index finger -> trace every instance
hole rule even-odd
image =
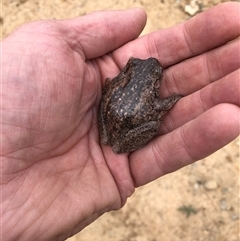
[[[147,58],[150,56],[157,58],[163,67],[165,68],[189,58],[200,54],[224,44],[240,36],[240,25],[238,20],[239,18],[240,4],[236,2],[229,2],[220,4],[202,13],[197,15],[188,21],[180,24],[173,27],[154,32],[131,42],[130,42],[117,50],[113,53],[114,58],[120,66],[123,66],[127,61],[129,57]]]

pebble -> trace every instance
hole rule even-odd
[[[224,210],[222,211],[227,210],[227,203],[225,199],[221,199],[223,200],[220,200],[220,206],[221,210]]]
[[[204,188],[207,190],[214,190],[218,188],[218,185],[216,181],[214,180],[210,180],[206,182],[205,181]]]
[[[197,0],[191,0],[189,5],[186,5],[184,11],[185,9],[185,12],[189,14],[191,16],[197,15],[195,14],[200,11],[200,8]]]
[[[239,219],[239,214],[237,213],[235,213],[230,216],[230,217],[232,221],[235,221]]]

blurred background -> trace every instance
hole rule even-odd
[[[239,138],[207,158],[171,174],[165,176],[143,187],[137,189],[125,206],[121,210],[105,214],[81,232],[68,240],[73,241],[160,241],[239,241],[239,201],[240,197],[239,190],[239,152],[240,142]],[[115,0],[93,1],[79,0],[3,0],[1,5],[2,9],[0,19],[2,38],[6,37],[18,26],[29,21],[41,19],[63,19],[77,17],[98,10],[111,10],[131,8],[136,6],[144,8],[148,15],[147,24],[142,34],[146,34],[159,29],[169,27],[182,22],[203,11],[223,1],[219,0],[132,0],[123,1]]]

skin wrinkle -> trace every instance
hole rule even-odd
[[[114,175],[114,174],[108,162],[109,161],[106,161],[106,165],[107,165],[110,172],[111,172],[111,176],[114,181],[114,183],[117,188],[119,197],[120,207],[121,207],[125,204],[126,200],[124,201],[123,197],[119,194],[121,194],[121,190],[122,190],[121,186],[119,182],[120,179],[119,178],[120,175],[116,176],[118,175]],[[129,170],[129,177],[131,177],[132,176]],[[107,160],[106,156],[105,159],[106,160]],[[128,165],[130,165],[129,163]],[[118,169],[120,169],[119,167]]]
[[[80,104],[82,110],[86,112],[90,111],[89,110],[89,107],[91,104],[96,102],[96,100],[99,96],[98,97],[100,90],[100,81],[94,83],[94,78],[99,79],[99,73],[100,72],[96,71],[92,74],[90,74],[90,71],[84,71],[84,73],[82,73],[82,75],[85,79],[86,81],[79,83],[79,89],[84,88],[88,91],[84,93],[84,94],[80,92],[79,95],[79,97],[76,103],[76,105],[80,103],[88,103],[84,105]],[[92,93],[91,94],[90,90],[94,89],[95,91]],[[80,117],[79,115],[79,121],[82,117],[82,116]],[[77,110],[79,108],[78,106]]]
[[[43,222],[44,224],[44,220],[47,219],[47,215],[45,215],[49,209],[50,209],[51,205],[50,205],[48,209],[48,210],[45,210],[47,211],[41,213],[41,218],[36,218],[32,220],[28,226],[27,225],[25,231],[23,231],[23,237],[26,230],[26,229],[30,229],[34,225],[39,227],[40,226],[35,224],[39,222],[40,220],[42,224]],[[34,203],[34,205],[39,206],[40,203],[41,205],[41,201],[42,199],[40,198],[38,199],[36,199],[36,201],[39,200],[38,202]],[[24,218],[20,218],[19,222],[23,222]],[[44,234],[45,233],[38,235],[38,238]],[[31,213],[31,211],[30,209],[28,213]],[[47,228],[48,230],[51,226]],[[21,234],[19,238],[18,236],[18,240],[21,236]],[[35,210],[32,207],[33,211]],[[34,228],[33,231],[31,232],[34,232]],[[24,237],[25,239],[27,238],[25,237]],[[31,205],[30,206],[31,208]],[[29,216],[28,217],[29,219]],[[36,228],[35,229],[36,231]]]
[[[45,141],[47,142],[41,142],[33,145],[33,143],[29,144],[28,146],[22,147],[21,151],[23,151],[28,148],[31,147],[31,149],[41,150],[43,150],[35,145],[40,145],[45,144],[49,142],[49,140]],[[55,147],[53,148],[55,149],[50,150],[46,153],[47,154],[43,156],[38,160],[40,160],[47,157],[55,157],[50,155],[52,154],[50,153],[55,153],[53,152],[61,146],[57,146]],[[72,133],[74,133],[78,127],[78,125],[76,125],[75,129],[73,129]],[[58,131],[59,130],[55,130],[50,132],[49,131],[45,134],[49,134],[49,133]],[[70,137],[66,139],[65,142],[61,143],[61,145],[65,145],[64,144]],[[11,158],[15,158],[16,157],[7,156]],[[13,153],[15,153],[15,151],[10,152]],[[21,158],[20,160],[25,160]],[[75,146],[77,144],[76,142]],[[29,129],[28,127],[27,129]],[[61,127],[60,129],[62,129]]]
[[[28,127],[27,129],[30,131],[34,130],[39,131],[38,129],[35,129],[31,127],[31,128]],[[41,142],[40,144],[42,144]],[[49,133],[49,132],[48,131],[48,133]],[[28,146],[27,145],[27,147],[28,147]]]
[[[130,169],[130,165],[131,164],[127,163],[129,172],[128,172],[126,177],[125,178],[125,179],[122,178],[117,180],[117,182],[115,179],[116,186],[117,186],[119,191],[119,195],[121,199],[121,208],[124,205],[128,197],[129,197],[133,194],[134,190],[134,185],[133,176],[131,174]],[[120,192],[121,194],[120,190],[121,190],[124,189],[125,196],[123,197],[121,197]],[[131,185],[131,187],[130,185],[128,189],[127,187],[129,186],[127,185],[130,181]],[[124,188],[120,188],[120,186],[122,187]],[[114,175],[113,176],[114,178]]]
[[[161,146],[157,142],[152,145],[151,152],[153,158],[149,158],[151,159],[155,160],[154,161],[157,165],[158,169],[157,169],[159,176],[165,175],[163,174],[166,173],[165,170],[168,170],[168,162],[166,158],[165,157],[164,152]]]
[[[181,94],[181,92],[178,82],[176,78],[173,78],[174,87],[177,89],[176,92],[177,93]],[[172,74],[172,76],[173,76],[173,75]],[[170,89],[170,88],[169,87],[169,89]],[[175,91],[174,90],[174,92],[175,92]],[[184,97],[184,96],[183,95],[183,97]]]
[[[182,27],[182,31],[185,42],[190,53],[188,53],[188,56],[194,56],[196,55],[193,49],[191,48],[195,46],[194,45],[189,43],[194,43],[191,38],[191,35],[189,31],[190,30],[185,23],[184,25],[183,23]]]
[[[16,191],[14,190],[13,192],[9,192],[9,190],[7,190],[7,194],[5,193],[4,192],[5,188],[6,187],[2,186],[2,196],[4,196],[5,200],[8,200],[10,196],[13,201],[14,199],[17,194],[18,189],[16,188],[15,187]],[[18,174],[18,176],[12,175],[12,178],[7,180],[7,181],[3,183],[2,181],[1,184],[1,185],[6,184],[16,179],[21,179],[25,174],[22,173],[24,172],[17,172]],[[6,205],[6,210],[7,210],[9,205],[10,205],[10,202],[8,202],[8,205],[4,203],[7,203],[2,199],[4,201],[1,203]],[[25,200],[20,203],[18,202],[17,204],[19,205],[16,207],[21,207],[25,201]],[[5,173],[1,175],[3,176],[2,177],[6,176],[6,178],[9,174],[9,173]],[[23,184],[25,180],[23,178]],[[11,175],[12,173],[12,172],[10,173]],[[7,214],[8,211],[6,211]],[[15,206],[14,209],[16,208]]]
[[[174,123],[175,123],[174,118],[172,118],[171,111],[167,114],[166,118],[163,117],[163,123],[165,123],[164,128],[164,130],[165,134],[170,132],[176,129],[176,127]],[[164,122],[164,118],[166,120],[167,117],[167,121],[165,121]],[[158,132],[159,134],[159,131]]]
[[[164,97],[166,94],[166,96],[170,96],[173,92],[177,93],[181,95],[181,92],[178,86],[178,83],[179,79],[177,82],[177,77],[176,79],[173,73],[175,72],[172,71],[168,71],[168,69],[166,69],[165,71],[164,69],[163,76],[163,81],[166,87],[164,90],[165,93],[167,90],[167,94],[164,93]],[[170,72],[170,78],[169,78],[168,74],[167,77],[165,73],[167,71],[168,73]],[[172,87],[174,87],[174,91],[173,89]],[[161,86],[160,89],[161,91]],[[175,90],[176,87],[176,92]],[[170,79],[170,81],[168,80]],[[171,89],[171,93],[170,91]]]
[[[193,161],[191,160],[197,160],[191,152],[191,149],[188,148],[187,139],[185,134],[186,128],[181,128],[179,129],[178,130],[179,134],[181,138],[181,139],[180,143],[181,142],[183,146],[183,150],[185,150],[185,154],[186,152],[188,156],[191,161],[188,160],[189,163]],[[191,120],[190,123],[192,122]],[[184,158],[187,159],[189,158]]]
[[[103,199],[104,197],[105,196],[103,191],[105,188],[105,187],[101,185],[100,175],[98,178],[100,184],[100,188],[99,187],[98,192],[100,190],[101,194],[100,195]],[[112,205],[112,203],[108,202],[110,203],[106,204],[106,208],[108,209],[109,207],[109,210]],[[100,168],[97,168],[98,165],[96,165],[96,169],[101,170],[101,163],[100,166],[99,164]],[[97,209],[95,205],[94,209],[94,213],[97,212]]]
[[[15,206],[14,209],[11,209],[5,212],[4,215],[8,215],[9,217],[5,220],[8,220],[8,222],[14,221],[15,223],[15,225],[19,223],[23,224],[22,223],[24,219],[20,218],[23,216],[22,212],[20,212],[20,210],[29,211],[32,207],[31,205],[29,206],[27,200],[31,197],[33,192],[33,188],[31,187],[30,189],[30,183],[28,184],[28,194],[25,198],[25,199],[20,202],[21,199],[18,199],[18,206]],[[14,196],[10,198],[13,200],[14,200],[15,195],[16,197],[20,195],[18,195],[19,190],[17,189],[13,194]],[[25,182],[26,178],[24,178],[23,183]],[[14,215],[11,215],[12,212],[14,212]],[[27,210],[26,209],[25,207],[29,207]],[[7,210],[7,205],[5,210]],[[29,190],[30,190],[32,191],[29,192]],[[9,213],[10,215],[7,214]],[[7,224],[6,222],[5,225]],[[26,174],[25,176],[27,176]],[[19,212],[18,211],[19,208]],[[21,198],[21,195],[20,196]]]
[[[221,76],[224,76],[224,72],[223,68],[224,70],[220,56],[220,53],[216,51],[214,52],[215,56],[214,54],[215,59],[214,62],[216,61],[218,66],[218,72],[222,71],[221,72]],[[208,69],[208,73],[210,73],[210,66]],[[212,79],[214,78],[209,78]]]
[[[209,79],[209,83],[213,82],[215,78],[211,75],[211,71],[210,70],[212,66],[211,65],[211,61],[209,57],[210,57],[212,53],[210,52],[211,53],[207,53],[205,57],[204,59],[203,57],[203,65],[204,69],[203,73],[206,73],[206,78],[202,78],[205,79]],[[215,57],[214,60],[216,62],[217,60],[219,64],[219,61],[219,56],[214,56]],[[225,76],[223,74],[223,70],[221,68],[221,76]],[[214,54],[216,55],[216,53]],[[218,57],[217,59],[216,57],[217,57]]]
[[[226,53],[227,52],[228,59],[232,61],[226,63],[222,59],[221,66],[224,71],[224,73],[229,73],[236,70],[240,67],[240,55],[235,55],[235,53],[239,51],[240,45],[240,40],[239,38],[232,41],[230,42],[225,45],[224,54],[221,55],[221,57],[218,57],[221,59]],[[234,53],[235,57],[236,58],[232,58],[232,53]],[[227,69],[230,65],[230,70],[227,70]],[[224,68],[225,66],[225,70]],[[232,47],[233,46],[235,47]]]
[[[85,28],[81,27],[78,31],[78,29],[76,30],[77,38],[76,45],[81,47],[80,50],[82,51],[77,51],[79,54],[84,53],[85,53],[85,59],[82,59],[85,61],[90,59],[88,55],[87,57],[87,52],[85,48],[88,48],[88,46],[83,47],[85,46],[81,43],[83,43],[87,45],[89,44],[85,41],[92,35],[91,33],[91,29],[94,28],[95,28],[96,20],[95,18],[92,23],[88,23],[88,24]],[[74,48],[75,51],[79,49],[79,48]],[[104,32],[104,31],[105,30],[101,31]],[[104,27],[105,29],[105,26]]]
[[[123,65],[121,68],[121,65],[118,61],[116,57],[113,56],[116,56],[112,53],[107,54],[109,55],[109,57],[113,59],[113,62],[115,62],[117,67],[117,70],[118,74],[119,74],[121,70],[123,67]],[[101,70],[100,68],[101,74],[101,76],[103,76],[102,71],[105,71],[103,69]],[[104,86],[106,82],[104,79]],[[114,78],[113,76],[112,80]]]
[[[198,56],[196,56],[195,59],[197,63],[198,66],[196,67],[200,66],[196,74],[196,75],[200,74],[201,81],[199,81],[199,84],[202,85],[198,87],[200,87],[200,90],[210,83],[211,83],[211,80],[208,65],[207,67],[208,59],[206,55],[205,58],[200,58],[200,60]],[[193,78],[195,78],[196,80],[196,78],[193,74]],[[207,81],[202,81],[202,80],[206,80]],[[195,92],[190,92],[193,93]]]
[[[43,151],[43,149],[39,148],[38,148],[32,144],[30,144],[24,147],[22,147],[22,150],[17,150],[16,151],[17,147],[13,150],[10,151],[12,152],[4,153],[4,154],[7,158],[19,160],[26,161],[26,159],[22,157],[21,158],[17,158],[18,151],[19,152],[25,151],[24,150],[29,148]],[[45,142],[39,144],[39,145],[44,144],[49,142],[48,140],[47,142],[43,143]],[[12,154],[16,154],[14,155],[12,157]],[[44,157],[46,157],[45,155]],[[40,158],[39,160],[41,160]]]
[[[162,38],[164,43],[164,45],[163,43],[164,49],[165,52],[167,49],[167,54],[165,55],[169,56],[172,56],[172,52],[169,48],[169,47],[168,43],[166,39],[166,35],[164,31],[163,34]],[[161,47],[158,52],[157,50],[157,52],[159,56],[160,59],[160,55],[161,55],[159,51],[161,51]]]
[[[201,113],[203,113],[209,109],[209,105],[205,104],[207,103],[206,99],[204,102],[204,98],[203,95],[205,90],[206,92],[207,90],[209,94],[211,92],[210,89],[212,89],[212,85],[211,88],[209,85],[208,88],[204,88],[204,91],[202,89],[198,92],[198,101],[200,104],[202,108]],[[211,95],[205,95],[209,97]],[[210,106],[212,106],[211,104]],[[209,98],[208,99],[209,101]]]
[[[5,168],[5,163],[2,163],[2,168],[3,172],[2,177],[4,177],[5,181],[3,184],[3,180],[1,184],[1,185],[10,183],[12,181],[17,181],[18,178],[20,180],[25,174],[23,173],[27,171],[29,167],[25,167],[20,170],[19,168],[18,171],[14,170],[12,169],[14,168],[9,167]],[[19,159],[15,158],[14,159],[15,161],[19,161]],[[10,170],[7,172],[4,170],[6,169]],[[6,157],[6,161],[8,161],[7,159],[10,159]],[[7,198],[9,196],[6,196],[6,200]],[[33,165],[34,164],[30,165],[33,166]],[[20,163],[19,166],[21,165]]]
[[[108,41],[107,46],[109,47],[108,51],[105,52],[110,52],[114,49],[112,45],[112,43],[116,41],[114,37],[113,39],[114,34],[112,34],[112,30],[110,26],[109,27],[108,19],[104,18],[105,22],[105,23],[104,27],[105,26],[107,30],[104,32],[108,33],[108,35],[107,39],[110,39],[108,40],[112,39],[112,41]]]
[[[58,61],[61,56],[59,55],[61,54],[58,54],[58,58],[57,59],[55,55],[52,55],[54,56],[47,54],[51,51],[49,50],[52,49],[56,52],[63,53],[67,56],[69,57],[71,55],[67,52],[69,52],[69,50],[61,47],[58,47],[57,45],[46,43],[44,43],[44,46],[47,46],[43,49],[45,49],[45,53],[41,56],[44,56],[45,63],[47,63],[44,65],[48,65],[47,64],[50,59],[51,62],[51,60],[55,62],[56,65]],[[63,62],[61,60],[61,58],[59,62]],[[61,69],[59,70],[58,68],[58,71],[62,71]]]
[[[77,54],[77,57],[80,56],[82,60],[86,62],[87,60],[87,58],[84,52],[82,43],[80,42],[82,41],[76,41],[78,40],[74,41],[77,43],[72,43],[70,46],[74,52],[75,53]],[[73,39],[77,39],[77,30],[75,30],[76,32],[76,37]]]
[[[79,37],[80,37],[80,38],[78,42],[86,43],[86,44],[85,48],[84,45],[81,45],[83,49],[82,51],[86,54],[85,57],[84,61],[93,59],[99,56],[93,56],[95,57],[91,56],[94,55],[90,52],[86,51],[86,49],[90,49],[90,48],[87,43],[88,43],[85,39],[88,39],[89,37],[89,33],[90,33],[92,28],[96,28],[95,27],[94,25],[97,23],[95,22],[91,24],[90,24],[86,30],[86,33],[82,33],[82,31]],[[102,26],[100,27],[105,29],[101,29],[102,33],[106,32],[105,31],[106,26]],[[100,39],[98,35],[97,37],[99,42],[100,41],[102,43],[101,39]],[[107,52],[111,50],[113,50],[109,48],[109,44],[110,45],[108,42],[108,50]],[[91,43],[89,43],[89,45],[93,44]],[[106,38],[104,37],[103,37],[104,39]],[[101,54],[100,55],[101,57]]]
[[[88,60],[86,54],[85,54],[83,45],[81,41],[81,38],[84,38],[81,36],[85,36],[84,35],[82,32],[80,33],[81,35],[80,40],[77,40],[79,37],[77,36],[78,32],[76,29],[76,36],[75,40],[76,39],[75,43],[73,45],[73,43],[70,45],[73,50],[73,51],[77,53],[77,55],[80,55],[81,59],[86,62]]]
[[[151,35],[147,35],[143,37],[147,38],[146,39],[146,43],[145,41],[144,46],[146,50],[147,56],[152,56],[153,58],[155,54],[153,53],[158,53],[158,51],[156,51],[157,49],[156,47],[157,45],[154,38],[151,38]],[[159,59],[159,55],[157,58]],[[161,66],[161,63],[160,64]]]
[[[164,55],[167,56],[168,59],[172,59],[173,60],[169,62],[166,67],[168,68],[175,65],[182,61],[184,61],[186,57],[186,53],[184,53],[188,48],[188,44],[187,46],[184,40],[184,37],[181,30],[183,27],[182,24],[178,25],[179,30],[174,34],[172,38],[163,38],[165,43],[166,49],[168,50],[166,54],[164,48]],[[164,37],[165,35],[167,36],[169,35],[169,31],[174,30],[175,30],[176,26],[172,27],[172,28],[165,31],[163,31]],[[162,46],[159,46],[159,49],[162,50]],[[188,56],[189,56],[188,52],[187,55]]]

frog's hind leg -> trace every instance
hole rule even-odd
[[[159,124],[155,121],[150,121],[150,122],[142,124],[124,134],[116,141],[112,147],[113,151],[116,153],[128,153],[136,150],[142,147],[153,138],[156,134],[157,133]]]

